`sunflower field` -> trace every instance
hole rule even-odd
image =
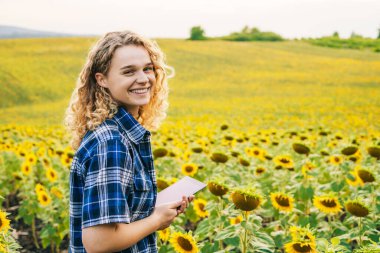
[[[167,57],[168,63],[176,69],[176,76],[170,81],[170,106],[167,119],[157,131],[152,131],[152,144],[158,189],[162,190],[186,175],[206,183],[207,187],[198,193],[185,214],[180,215],[169,228],[157,232],[159,252],[195,253],[228,252],[380,252],[380,192],[379,188],[380,152],[380,56],[370,51],[322,48],[302,42],[249,42],[157,40]],[[69,137],[62,126],[64,111],[88,47],[95,39],[65,39],[0,40],[0,51],[4,56],[0,61],[0,75],[2,98],[0,133],[0,252],[67,252],[69,229],[69,171],[74,152],[69,145]],[[16,101],[11,93],[16,90],[25,91]],[[33,64],[38,56],[40,65]],[[57,89],[50,87],[53,82]]]

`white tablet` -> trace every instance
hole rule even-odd
[[[205,187],[207,185],[193,178],[186,176],[185,177],[166,188],[157,194],[156,205],[154,206],[160,206],[158,205],[166,204],[171,202],[180,201],[182,198],[182,196],[187,196],[187,197],[194,194]]]

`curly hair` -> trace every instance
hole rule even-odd
[[[141,125],[150,130],[156,130],[162,121],[166,116],[166,111],[168,107],[168,88],[167,79],[174,76],[174,69],[165,63],[165,56],[155,41],[150,40],[130,31],[108,32],[94,44],[88,55],[87,60],[80,73],[68,107],[66,111],[65,120],[65,126],[72,136],[71,145],[74,150],[78,148],[83,137],[88,130],[93,130],[108,118],[112,118],[117,112],[119,104],[112,97],[108,89],[101,86],[96,81],[95,74],[100,73],[107,75],[110,68],[112,58],[116,49],[123,46],[132,45],[144,47],[147,51],[153,64],[157,84],[153,86],[151,98],[148,104],[139,107],[137,120]],[[171,69],[171,75],[167,75],[167,69]]]

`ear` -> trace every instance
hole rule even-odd
[[[95,73],[95,78],[98,84],[101,86],[105,88],[108,88],[108,84],[106,76],[101,73]]]

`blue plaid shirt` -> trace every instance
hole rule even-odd
[[[94,130],[86,133],[73,159],[70,174],[70,241],[69,252],[76,253],[82,253],[86,252],[82,242],[82,229],[88,227],[101,224],[116,223],[130,223],[144,218],[150,215],[153,211],[157,196],[156,177],[153,162],[150,139],[150,132],[143,127],[126,109],[120,106],[116,115],[112,118],[106,120]],[[146,253],[157,252],[156,233],[154,232],[121,253]]]

